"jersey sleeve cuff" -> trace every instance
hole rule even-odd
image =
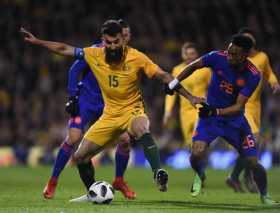
[[[84,50],[81,48],[75,48],[74,51],[74,57],[77,59],[84,59]]]

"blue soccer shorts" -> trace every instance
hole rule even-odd
[[[192,138],[193,143],[200,141],[207,143],[208,145],[218,137],[222,137],[224,139],[236,149],[242,157],[250,157],[257,156],[258,152],[258,147],[254,137],[251,131],[251,129],[244,115],[235,118],[231,117],[220,117],[218,116],[201,119],[199,119]]]
[[[84,132],[86,127],[88,127],[88,125],[91,125],[97,121],[102,114],[103,110],[103,103],[91,103],[88,101],[88,97],[86,97],[80,96],[79,99],[80,115],[75,117],[71,117],[68,124],[69,126],[69,128],[76,128],[81,130]]]

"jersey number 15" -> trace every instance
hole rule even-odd
[[[109,86],[112,87],[118,87],[119,83],[118,78],[118,76],[114,75],[110,75],[108,76],[109,78]]]

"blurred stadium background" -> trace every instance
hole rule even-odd
[[[100,35],[99,30],[102,23],[108,18],[122,18],[130,24],[132,33],[132,40],[131,45],[146,53],[166,70],[171,71],[172,67],[178,64],[181,60],[180,51],[181,45],[186,41],[197,42],[201,48],[201,54],[211,50],[221,49],[225,48],[230,36],[238,31],[239,27],[248,26],[256,32],[258,48],[267,52],[271,59],[271,63],[278,78],[280,74],[280,28],[280,1],[274,0],[178,0],[174,1],[164,0],[120,0],[116,1],[88,0],[79,1],[69,0],[50,0],[46,1],[30,0],[0,0],[0,41],[1,45],[0,52],[0,166],[52,164],[55,156],[55,151],[65,137],[67,130],[68,117],[64,110],[66,100],[67,72],[73,60],[50,54],[42,49],[25,45],[18,31],[20,26],[24,26],[40,37],[51,40],[64,41],[77,46],[87,46],[97,41]],[[147,81],[143,79],[143,87],[147,110],[151,119],[152,130],[161,149],[162,160],[167,164],[175,167],[184,168],[188,166],[187,153],[184,148],[178,120],[174,119],[171,123],[169,129],[162,129],[161,122],[164,106],[164,95],[162,85],[154,81]],[[262,150],[264,154],[262,160],[266,167],[279,166],[280,160],[280,119],[279,96],[272,96],[270,89],[266,84],[262,94]],[[222,143],[214,146],[209,162],[213,168],[228,168],[233,162],[235,158],[235,153]],[[141,151],[135,146],[133,152],[132,165],[146,165]],[[100,163],[113,162],[107,157],[102,157]]]

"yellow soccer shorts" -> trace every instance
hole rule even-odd
[[[259,133],[260,129],[260,115],[261,111],[260,107],[255,106],[257,107],[253,108],[250,107],[249,109],[249,107],[245,108],[245,116],[251,128],[253,134]]]
[[[147,116],[142,108],[135,108],[133,109],[129,109],[123,113],[119,115],[114,115],[106,113],[102,113],[104,114],[90,127],[86,133],[85,132],[84,139],[85,139],[100,146],[108,145],[116,140],[123,132],[127,131],[131,134],[131,125],[133,120],[138,117],[143,117],[141,116],[147,117]]]
[[[197,110],[193,109],[189,110],[181,111],[180,114],[180,118],[181,128],[183,135],[185,143],[186,146],[191,147],[192,143],[192,137],[195,126],[198,118],[198,114]]]

